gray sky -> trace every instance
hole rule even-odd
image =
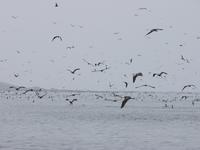
[[[6,82],[28,86],[39,86],[47,88],[59,88],[93,90],[109,90],[109,82],[113,84],[112,90],[136,90],[134,87],[144,84],[148,84],[156,86],[156,91],[180,91],[183,86],[187,84],[195,84],[198,88],[192,91],[199,91],[200,87],[200,58],[200,38],[200,22],[199,18],[200,10],[200,0],[106,0],[35,0],[3,0],[0,6],[0,54],[0,60],[8,60],[4,62],[0,62],[0,80]],[[112,68],[103,73],[94,73],[90,70],[94,70],[82,60],[83,58],[93,63],[103,61]],[[152,73],[163,71],[169,72],[167,77],[162,79],[158,78],[152,78]],[[143,72],[144,76],[139,78],[134,85],[132,82],[132,73]],[[152,28],[162,28],[165,30],[146,36],[144,35]],[[66,69],[73,69],[78,67],[82,69],[76,73],[82,74],[73,76]],[[51,42],[54,35],[59,35],[63,38],[62,42],[58,40]],[[132,57],[134,62],[130,65],[124,64]],[[180,59],[182,55],[191,62],[187,63]],[[125,89],[123,81],[129,82],[129,87]],[[68,46],[75,46],[75,48],[70,50],[65,49]],[[55,2],[57,2],[60,7],[54,8]],[[139,90],[153,90],[148,88],[142,88]],[[19,74],[18,78],[14,77],[14,74]],[[147,8],[147,10],[138,9],[143,7]],[[118,31],[120,34],[113,34]],[[127,77],[123,76],[127,73]],[[71,79],[75,76],[75,80]]]

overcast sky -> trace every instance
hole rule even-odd
[[[46,88],[60,88],[90,90],[136,90],[134,87],[144,84],[149,84],[155,86],[157,91],[180,91],[183,86],[187,84],[195,84],[198,88],[192,90],[200,91],[200,19],[200,0],[95,0],[2,0],[0,7],[0,63],[0,81],[9,82],[17,85],[34,86],[40,86]],[[92,63],[96,63],[102,61],[111,68],[103,73],[96,73],[91,71],[95,68],[86,64],[83,60],[84,59]],[[135,84],[132,83],[132,73],[142,72],[144,76],[138,78]],[[152,77],[152,74],[161,72],[162,71],[168,72],[167,78]],[[161,28],[165,30],[145,36],[146,33],[153,28]],[[63,42],[59,40],[51,41],[55,35],[59,35],[63,38]],[[67,69],[72,69],[81,68],[73,76]],[[123,81],[127,81],[129,84],[128,88],[125,88]],[[189,63],[180,59],[182,54],[185,59],[188,59]],[[126,64],[132,57],[133,63],[129,65]],[[154,90],[149,88],[142,88],[137,90]],[[66,49],[69,46],[75,46],[72,50]],[[58,8],[54,7],[56,2],[58,3]],[[16,78],[14,74],[20,75]],[[113,85],[111,89],[109,83]],[[104,68],[103,66],[97,69]]]

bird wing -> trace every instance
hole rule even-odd
[[[123,100],[121,106],[121,108],[123,108],[127,102],[129,100]]]
[[[182,91],[187,87],[189,86],[184,86],[182,89]]]
[[[167,75],[169,73],[163,72],[161,72],[160,75],[164,74]]]
[[[73,73],[74,71],[74,73],[79,70],[81,69],[79,68],[75,69],[74,69]]]
[[[154,77],[159,74],[155,73],[154,72],[153,77]]]
[[[62,40],[61,36],[54,36],[52,40],[53,41],[57,38],[59,38],[62,42]]]
[[[133,83],[135,83],[137,76],[138,75],[133,75]]]
[[[155,31],[153,29],[149,31],[145,36],[146,36],[152,33],[153,32]]]

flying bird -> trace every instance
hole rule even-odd
[[[80,70],[80,68],[77,68],[73,70],[67,69],[70,73],[75,74],[76,71]]]
[[[72,105],[74,101],[77,101],[77,99],[73,99],[73,100],[66,99],[66,101],[67,101]]]
[[[58,36],[54,36],[51,41],[53,42],[54,40],[58,38],[58,40],[59,38],[61,42],[62,41],[62,37],[57,35]]]
[[[29,89],[24,92],[21,94],[25,94],[29,92],[34,92],[34,89]]]
[[[126,89],[128,86],[128,82],[124,81],[123,84],[124,82]]]
[[[196,86],[192,84],[188,85],[186,85],[182,88],[182,92],[185,88],[192,87],[196,88]]]
[[[39,99],[41,99],[45,96],[48,94],[46,93],[42,95],[40,95],[38,94],[40,93],[36,94]]]
[[[58,7],[58,3],[55,3],[55,7]]]
[[[128,100],[133,99],[135,99],[129,96],[124,96],[124,100],[123,100],[121,105],[121,109],[124,107]]]
[[[14,74],[14,75],[16,78],[19,77],[19,74]]]
[[[165,75],[169,74],[165,72],[161,72],[159,73],[155,73],[154,72],[153,77],[157,76],[162,77],[163,73]]]
[[[157,29],[152,29],[145,35],[148,35],[154,32],[156,32],[164,30],[165,29],[155,28]]]
[[[186,61],[184,62],[189,63],[189,60],[183,57],[183,55],[181,55],[181,60]]]
[[[135,83],[137,77],[141,76],[142,78],[143,74],[140,72],[133,75],[133,83]]]
[[[146,87],[155,88],[155,86],[152,86],[150,85],[145,84],[140,86],[134,87],[137,88]]]

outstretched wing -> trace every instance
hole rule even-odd
[[[150,34],[156,30],[153,29],[149,31],[145,36],[149,35]]]
[[[52,42],[57,38],[61,39],[59,40],[62,41],[62,37],[60,36],[55,36],[52,38]]]
[[[128,100],[123,100],[121,105],[121,109],[124,107]]]
[[[77,68],[73,70],[73,74],[74,73],[79,70],[81,69],[79,68]]]

